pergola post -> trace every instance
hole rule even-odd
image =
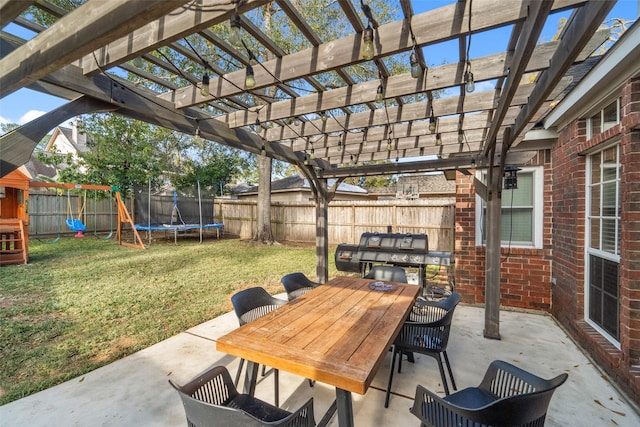
[[[327,179],[317,178],[315,182],[317,190],[316,195],[316,272],[319,283],[324,283],[328,281],[328,216],[329,194],[328,190]]]
[[[485,323],[484,334],[485,338],[500,339],[499,325],[500,303],[501,230],[501,213],[502,185],[501,172],[502,168],[496,166],[488,169],[489,175],[487,181],[486,218],[486,226],[487,234],[486,239],[485,274]]]

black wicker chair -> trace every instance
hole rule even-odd
[[[257,427],[267,426],[308,427],[315,426],[312,398],[294,412],[290,412],[267,403],[252,396],[238,393],[225,366],[215,366],[183,386],[177,385],[171,381],[168,382],[179,392],[185,411],[188,427],[220,426]]]
[[[400,267],[394,266],[387,266],[378,265],[371,267],[370,271],[363,277],[370,279],[392,281],[404,283],[408,283],[408,282],[405,270]]]
[[[310,280],[307,276],[300,272],[296,272],[294,273],[288,274],[282,277],[281,282],[284,288],[287,293],[288,299],[290,301],[312,290],[321,284]]]
[[[568,376],[565,372],[550,380],[545,380],[506,362],[497,360],[491,363],[479,387],[466,388],[442,398],[421,386],[417,386],[415,399],[411,412],[421,420],[422,426],[442,427],[467,426],[501,426],[540,427],[544,425],[549,404],[555,389],[564,383]]]
[[[396,357],[399,353],[398,371],[400,374],[402,363],[402,353],[408,354],[410,362],[413,358],[413,353],[428,355],[436,359],[446,394],[449,394],[448,384],[443,365],[443,357],[447,368],[453,389],[456,390],[456,386],[448,356],[446,352],[454,311],[461,298],[458,293],[454,293],[444,299],[436,301],[417,300],[393,345],[393,354],[385,400],[385,407],[388,407],[392,383]]]
[[[258,287],[253,287],[238,292],[231,297],[231,301],[241,326],[265,315],[266,314],[287,303],[287,301],[271,296],[264,288]],[[279,373],[277,369],[274,369],[275,406],[279,406]],[[245,360],[241,358],[234,384],[237,386],[241,375]],[[265,369],[263,365],[263,376],[265,373]]]

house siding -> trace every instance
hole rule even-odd
[[[640,161],[640,79],[634,79],[626,83],[620,92],[621,102],[621,123],[590,139],[586,138],[586,120],[576,120],[561,130],[557,143],[552,150],[553,168],[553,276],[556,281],[552,294],[552,313],[573,337],[594,359],[636,402],[640,401]],[[604,146],[613,141],[619,141],[621,170],[621,232],[619,281],[620,291],[620,350],[585,321],[585,261],[586,159],[585,152]]]

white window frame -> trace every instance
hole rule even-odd
[[[534,167],[522,167],[520,172],[533,173],[533,183],[534,189],[533,199],[532,242],[528,244],[520,242],[507,242],[508,236],[501,236],[501,247],[543,249],[544,205],[544,167],[540,166]],[[486,244],[482,239],[483,215],[483,208],[484,202],[480,196],[476,193],[476,200],[475,209],[476,213],[475,228],[476,246],[485,246]],[[486,171],[476,171],[476,178],[483,182],[483,175],[486,175]],[[502,190],[506,192],[512,190]]]
[[[603,132],[620,123],[621,119],[620,102],[620,98],[616,98],[615,100],[606,102],[600,109],[596,111],[592,114],[588,116],[586,120],[587,126],[587,139],[590,139],[597,135],[593,133],[593,126],[592,119],[595,115],[599,115],[600,121],[600,131],[598,134]],[[604,110],[610,105],[615,102],[616,108],[616,121],[611,124],[605,128],[604,115]]]
[[[591,210],[592,194],[591,190],[592,186],[592,167],[593,155],[603,152],[613,147],[610,144],[597,151],[590,152],[586,159],[586,169],[585,192],[586,196],[585,215],[585,227],[584,262],[585,267],[584,276],[584,320],[617,348],[621,350],[621,345],[618,339],[613,336],[589,317],[590,297],[590,288],[589,284],[590,276],[590,256],[592,255],[620,264],[619,244],[618,240],[620,223],[620,168],[621,164],[620,159],[620,148],[619,141],[616,141],[615,146],[617,147],[616,178],[617,183],[616,206],[616,234],[615,253],[605,251],[598,249],[591,248]],[[602,239],[601,234],[598,239]]]

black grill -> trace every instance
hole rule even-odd
[[[387,264],[402,267],[418,268],[419,272],[419,284],[424,287],[426,279],[426,269],[427,265],[450,266],[450,252],[428,251],[428,237],[423,234],[377,233],[366,232],[362,234],[358,245],[344,244],[338,245],[335,255],[336,268],[340,271],[360,272],[363,277],[373,264]]]

